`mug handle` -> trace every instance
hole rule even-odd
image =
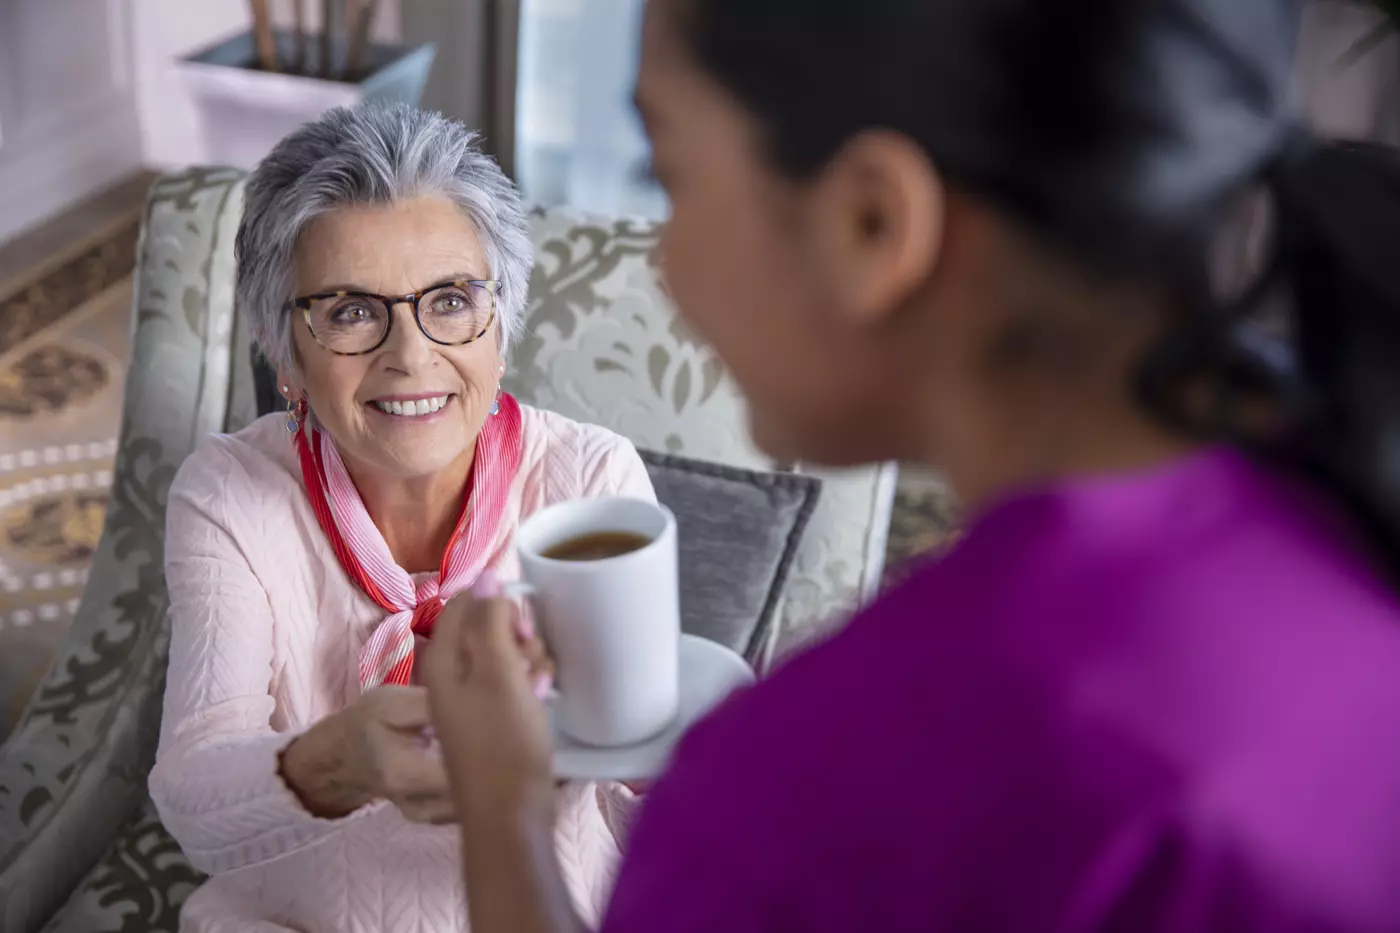
[[[532,585],[524,581],[515,581],[506,583],[499,584],[499,595],[514,599],[531,597],[537,593],[537,589]]]

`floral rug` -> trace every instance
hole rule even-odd
[[[68,633],[102,529],[120,425],[123,377],[130,347],[131,283],[140,215],[134,212],[26,273],[23,280],[0,284],[0,741],[5,737]]]

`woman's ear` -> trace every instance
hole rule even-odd
[[[280,366],[277,371],[277,385],[279,394],[289,401],[299,398],[303,393],[299,382],[294,375],[284,368]]]
[[[943,240],[946,202],[943,181],[924,151],[904,135],[884,130],[862,133],[844,147],[821,174],[815,193],[815,216],[811,227],[818,236],[819,270],[840,314],[852,324],[875,323],[894,315],[933,273]]]

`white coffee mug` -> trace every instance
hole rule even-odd
[[[580,742],[605,748],[639,743],[661,732],[672,722],[678,711],[680,623],[676,521],[666,507],[639,499],[611,498],[573,501],[552,505],[528,518],[515,536],[524,582],[540,633],[556,664],[556,695],[551,702],[558,729]],[[544,554],[560,545],[587,535],[608,532],[629,533],[648,540],[644,547],[614,556],[588,560],[551,559]]]

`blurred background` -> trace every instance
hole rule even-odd
[[[664,214],[664,201],[637,172],[645,147],[629,104],[641,0],[267,0],[3,0],[0,4],[0,243],[143,169],[245,161],[206,124],[238,110],[245,132],[262,110],[273,125],[300,105],[308,118],[317,103],[352,99],[371,65],[393,66],[393,56],[430,43],[435,51],[417,95],[411,82],[399,93],[478,127],[532,200],[614,213]],[[330,74],[318,67],[322,18],[329,12],[337,45],[351,42],[366,23],[368,44],[383,47],[358,56],[358,75],[344,72],[349,49],[338,49]],[[255,57],[254,14],[265,10],[282,44],[278,80],[259,82]],[[297,76],[294,39],[299,7],[311,74]],[[327,81],[350,84],[340,96],[317,91]],[[219,44],[241,37],[244,41],[220,52]]]

